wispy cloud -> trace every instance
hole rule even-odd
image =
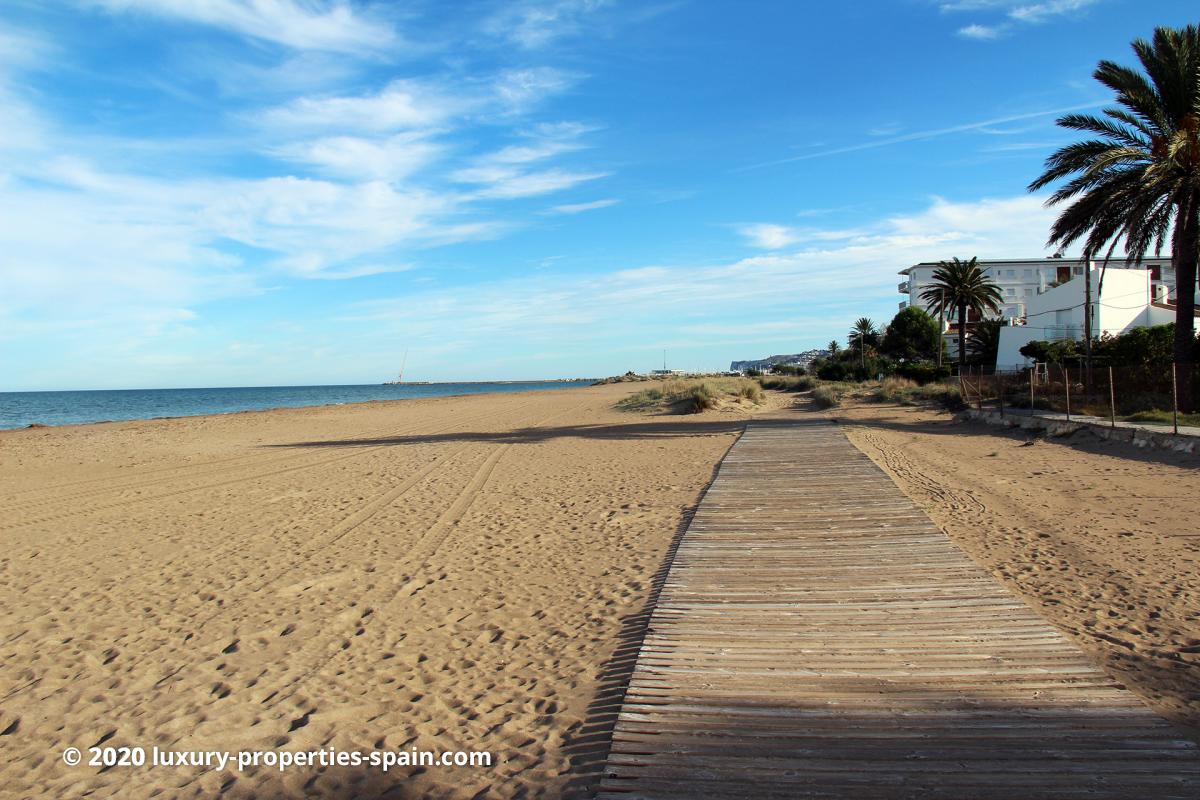
[[[939,6],[941,11],[949,13],[960,12],[989,12],[1001,15],[1000,20],[987,24],[974,23],[961,28],[956,32],[961,37],[983,41],[993,40],[1013,31],[1016,26],[1023,24],[1043,24],[1058,18],[1070,17],[1084,11],[1100,0],[1045,0],[1031,3],[1026,0],[957,0],[953,2],[941,2]]]
[[[611,0],[530,0],[526,2],[513,3],[486,21],[484,27],[489,34],[501,36],[520,47],[529,50],[545,47],[557,39],[578,33],[584,26],[586,19],[595,12],[611,4]]]
[[[549,209],[549,213],[565,215],[572,215],[588,211],[610,207],[619,203],[620,201],[614,198],[606,198],[593,201],[569,204],[564,204],[555,206]]]
[[[395,30],[382,21],[367,18],[348,3],[337,0],[333,2],[289,0],[95,0],[111,12],[138,12],[212,26],[240,35],[299,49],[321,50],[360,54],[365,50],[374,51],[399,45],[399,37]]]
[[[753,246],[765,249],[780,249],[791,245],[800,240],[793,229],[782,225],[766,223],[758,223],[739,226],[738,231]]]
[[[302,96],[283,105],[268,109],[259,115],[259,121],[269,127],[294,131],[323,131],[328,130],[382,132],[434,127],[456,115],[478,106],[480,99],[462,97],[431,81],[395,80],[377,92],[358,95]]]
[[[990,40],[998,38],[1002,32],[1001,27],[972,24],[958,30],[958,35],[968,38],[982,40]]]
[[[907,142],[931,139],[943,136],[979,130],[1006,123],[1058,115],[1074,111],[1097,108],[1104,102],[1092,102],[1053,109],[1006,116],[953,126],[909,133],[903,135],[836,148],[740,167],[735,172],[757,169],[789,163],[883,147]]]

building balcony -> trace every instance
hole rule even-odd
[[[1075,325],[1060,325],[1047,327],[1044,331],[1046,341],[1059,341],[1076,340],[1082,337],[1082,330],[1081,326]]]
[[[898,293],[907,294],[909,293],[909,281],[905,281],[898,284]]]

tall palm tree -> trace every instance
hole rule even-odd
[[[949,261],[940,261],[933,274],[932,284],[921,293],[921,299],[927,303],[932,313],[940,315],[948,311],[956,311],[958,320],[958,362],[960,375],[967,355],[965,325],[969,310],[981,317],[988,313],[999,313],[1002,302],[1002,295],[996,284],[989,279],[978,265],[978,259],[974,257],[964,262],[957,257]]]
[[[839,341],[835,339],[836,340],[831,340],[827,347],[827,349],[831,357],[836,356],[841,349]]]
[[[1044,172],[1028,186],[1034,192],[1058,180],[1069,178],[1046,202],[1051,205],[1074,199],[1052,226],[1050,243],[1065,246],[1084,238],[1084,258],[1091,258],[1107,248],[1109,254],[1123,241],[1128,263],[1138,263],[1152,246],[1158,255],[1169,237],[1176,278],[1176,319],[1173,358],[1179,366],[1176,387],[1182,409],[1192,410],[1194,403],[1191,390],[1197,262],[1200,258],[1200,29],[1193,25],[1178,29],[1157,27],[1151,43],[1137,38],[1131,45],[1145,73],[1105,60],[1100,62],[1092,76],[1116,94],[1116,107],[1103,109],[1104,116],[1070,114],[1057,120],[1059,126],[1097,136],[1059,149],[1047,159]]]
[[[848,342],[852,347],[856,344],[863,364],[865,367],[865,357],[867,344],[873,344],[877,341],[879,333],[873,321],[865,317],[857,319],[848,336]]]

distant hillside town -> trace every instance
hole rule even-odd
[[[730,372],[744,372],[748,370],[766,371],[775,366],[799,366],[807,368],[814,359],[829,357],[829,351],[822,349],[813,349],[802,353],[785,355],[774,355],[758,360],[732,361],[730,368]]]

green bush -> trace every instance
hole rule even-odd
[[[845,361],[839,360],[831,360],[821,363],[817,370],[817,377],[825,381],[844,381],[851,378],[853,373],[853,368],[848,365]]]

